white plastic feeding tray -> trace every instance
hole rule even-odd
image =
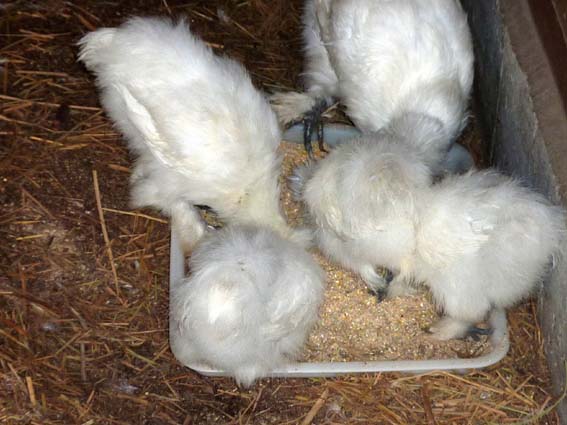
[[[487,354],[475,358],[428,360],[411,360],[348,362],[302,362],[290,364],[285,367],[273,370],[270,376],[277,377],[313,377],[334,376],[340,374],[381,372],[394,371],[413,373],[419,373],[437,370],[447,370],[459,372],[464,372],[469,369],[483,368],[499,362],[507,353],[509,346],[506,317],[504,313],[495,313],[490,319],[490,324],[493,329],[490,340],[492,351]],[[185,260],[176,235],[172,232],[171,239],[170,264],[170,288],[185,276]],[[227,376],[223,371],[210,368],[206,365],[188,362],[184,361],[177,356],[177,346],[182,343],[178,332],[170,318],[170,343],[173,353],[181,363],[199,373],[209,376]]]
[[[276,377],[320,377],[354,373],[392,372],[421,373],[437,370],[453,371],[463,373],[470,369],[483,368],[497,363],[507,354],[509,347],[506,316],[504,312],[498,312],[491,315],[489,323],[493,330],[490,336],[490,344],[493,351],[478,357],[472,358],[425,360],[401,360],[334,362],[298,362],[273,370],[269,376]],[[178,330],[173,326],[173,322],[170,318],[170,344],[173,353],[181,363],[199,373],[209,376],[228,376],[225,372],[211,368],[203,364],[193,363],[178,356],[178,345],[188,342],[181,342]],[[176,235],[172,232],[171,239],[170,262],[170,288],[185,276],[185,260]],[[336,125],[325,126],[325,134],[326,142],[332,146],[356,134],[352,127]],[[295,126],[283,135],[285,140],[300,143],[302,139],[302,132]],[[461,165],[469,163],[468,154],[464,148],[458,147],[460,158],[457,162]],[[460,154],[465,150],[465,155]]]

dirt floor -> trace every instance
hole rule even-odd
[[[93,79],[76,60],[76,40],[91,29],[119,24],[127,15],[161,15],[186,16],[193,29],[216,49],[242,61],[250,70],[256,84],[266,90],[298,87],[301,65],[299,27],[301,0],[199,1],[148,0],[140,1],[4,1],[0,6],[0,423],[11,424],[310,424],[487,424],[526,423],[559,424],[555,413],[540,414],[554,403],[534,302],[527,302],[510,312],[511,353],[497,366],[463,375],[440,373],[412,376],[388,373],[325,379],[265,379],[249,390],[239,390],[232,380],[204,378],[179,365],[170,352],[168,342],[168,223],[155,211],[132,211],[128,206],[129,156],[124,144],[99,107]]]

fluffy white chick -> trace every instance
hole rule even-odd
[[[418,197],[420,193],[416,188],[426,190],[431,184],[431,174],[427,166],[420,161],[415,150],[409,148],[393,135],[384,132],[380,137],[364,136],[336,148],[323,160],[296,170],[292,180],[292,191],[300,196],[306,205],[309,218],[313,221],[315,241],[322,252],[341,265],[360,274],[369,287],[381,296],[387,288],[385,279],[376,272],[376,266],[386,267],[396,275],[401,271],[402,259],[415,245]]]
[[[444,126],[446,138],[440,140],[437,148],[446,152],[465,124],[467,105],[473,78],[473,50],[466,15],[457,0],[306,0],[303,19],[305,54],[304,78],[306,93],[276,93],[271,100],[281,122],[285,124],[305,118],[308,127],[319,123],[318,116],[324,105],[328,105],[337,97],[346,107],[346,112],[358,128],[365,133],[375,132],[383,128],[394,118],[407,113],[427,114]],[[309,139],[305,137],[306,148]]]
[[[119,27],[98,29],[80,39],[80,60],[96,75],[103,107],[127,140],[130,148],[137,158],[131,179],[131,198],[134,207],[152,206],[171,216],[173,229],[179,234],[185,250],[189,250],[204,234],[206,227],[195,206],[205,205],[210,207],[227,223],[253,223],[269,226],[284,237],[306,243],[310,237],[306,232],[292,230],[287,225],[279,205],[278,177],[281,160],[276,150],[280,141],[280,133],[276,118],[266,99],[253,85],[245,68],[234,60],[216,56],[208,46],[192,34],[184,21],[174,24],[169,19],[151,18],[132,18]]]
[[[364,137],[337,148],[325,159],[310,169],[299,170],[295,177],[295,190],[301,194],[316,227],[316,241],[321,250],[338,263],[359,273],[372,289],[378,292],[386,290],[386,283],[375,273],[375,267],[384,266],[396,275],[389,288],[389,296],[406,293],[409,281],[421,282],[430,289],[437,304],[446,316],[430,328],[435,338],[444,339],[463,337],[474,323],[482,321],[491,310],[507,308],[529,294],[541,279],[551,258],[559,253],[565,237],[565,217],[562,209],[551,205],[543,196],[494,171],[479,171],[449,178],[432,186],[428,168],[415,150],[394,134],[384,131],[372,137]]]
[[[295,244],[283,239],[269,229],[244,226],[230,226],[222,230],[209,234],[196,246],[189,263],[191,275],[174,286],[171,293],[172,337],[172,349],[178,358],[187,363],[205,363],[222,370],[234,377],[240,385],[249,386],[257,379],[267,375],[271,370],[296,358],[318,316],[318,309],[323,298],[324,280],[323,271],[308,253]]]
[[[446,316],[429,329],[437,339],[448,339],[462,337],[474,324],[484,320],[491,309],[506,309],[530,294],[544,277],[553,258],[559,256],[565,240],[565,213],[560,207],[553,206],[540,194],[519,185],[516,181],[493,170],[483,170],[456,177],[452,176],[434,186],[421,200],[415,255],[407,260],[407,270],[418,281],[424,282],[430,289],[434,299]],[[391,291],[397,291],[395,281]]]

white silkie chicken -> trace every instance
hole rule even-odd
[[[276,151],[281,137],[277,120],[266,99],[253,85],[244,67],[230,59],[216,56],[208,46],[193,35],[183,20],[176,25],[164,18],[132,18],[118,28],[105,28],[89,33],[80,40],[80,60],[96,75],[103,107],[128,141],[131,150],[137,158],[131,180],[131,198],[134,207],[152,206],[171,216],[173,229],[180,235],[185,251],[189,250],[204,234],[206,227],[195,205],[209,205],[226,223],[252,223],[269,226],[282,236],[306,244],[310,237],[306,232],[289,228],[280,209],[278,179],[281,159]]]
[[[450,339],[464,336],[472,325],[483,320],[492,309],[505,309],[528,295],[542,277],[551,258],[558,253],[565,236],[565,217],[561,208],[550,205],[544,197],[521,186],[511,179],[493,171],[476,171],[460,176],[452,176],[433,186],[428,168],[413,148],[389,128],[375,135],[364,137],[337,148],[326,158],[310,168],[299,169],[293,182],[295,189],[302,197],[315,224],[317,244],[324,253],[342,265],[359,273],[375,292],[386,291],[386,283],[375,271],[376,266],[389,268],[395,276],[389,287],[389,296],[404,294],[410,281],[420,282],[429,287],[436,303],[446,316],[430,329],[437,339]]]
[[[206,363],[233,376],[239,384],[247,387],[257,379],[267,375],[270,371],[295,359],[303,346],[308,332],[316,322],[324,291],[324,273],[308,252],[282,238],[269,229],[244,226],[230,226],[208,235],[196,246],[189,263],[191,276],[181,281],[172,288],[171,297],[172,333],[171,337],[172,349],[176,357],[188,364]]]
[[[473,51],[466,15],[457,0],[306,0],[303,19],[305,53],[304,80],[306,93],[275,93],[272,98],[272,103],[281,122],[285,124],[303,119],[305,123],[304,143],[309,152],[312,130],[320,125],[319,116],[324,107],[331,104],[333,98],[337,98],[345,105],[348,116],[363,133],[375,132],[383,128],[395,117],[426,115],[442,124],[445,136],[437,142],[436,149],[446,154],[466,122],[466,113],[473,77]],[[439,173],[439,165],[435,165],[435,173]]]

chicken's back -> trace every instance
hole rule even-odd
[[[351,257],[373,264],[399,270],[400,260],[413,250],[416,222],[416,206],[422,190],[429,187],[431,177],[428,168],[421,163],[416,153],[402,143],[385,134],[356,139],[333,150],[314,172],[312,177],[305,186],[303,197],[308,207],[310,215],[314,218],[320,231],[330,230],[346,245]]]
[[[334,0],[320,3],[319,23],[323,26],[321,35],[339,80],[339,96],[347,107],[347,112],[358,127],[365,131],[375,131],[383,127],[394,116],[404,110],[430,114],[448,126],[450,134],[456,134],[464,123],[464,115],[473,77],[473,56],[471,39],[466,16],[456,0],[408,0],[388,1]]]
[[[237,61],[215,55],[207,45],[192,34],[184,21],[174,24],[167,19],[153,18],[134,18],[117,28],[104,28],[89,34],[80,41],[81,49],[80,58],[97,76],[97,83],[102,92],[102,104],[128,140],[131,148],[139,155],[151,153],[166,165],[189,178],[186,189],[199,199],[200,195],[233,194],[238,193],[237,186],[246,187],[277,169],[278,161],[275,151],[280,140],[280,133],[275,116],[263,95],[253,85],[245,69]]]
[[[309,331],[314,324],[323,295],[324,274],[309,254],[298,246],[283,239],[268,229],[245,226],[232,226],[211,234],[197,246],[190,261],[191,277],[180,282],[172,288],[172,319],[176,325],[173,329],[175,333],[172,343],[175,354],[187,363],[206,362],[232,375],[242,384],[246,386],[272,369],[294,358],[299,352]]]
[[[455,299],[462,298],[464,293],[469,293],[471,302],[506,308],[529,294],[530,290],[539,282],[553,256],[558,254],[565,235],[565,216],[562,209],[552,205],[540,194],[521,186],[512,179],[493,171],[480,171],[461,176],[451,176],[432,188],[431,195],[422,206],[418,236],[417,262],[416,272],[419,278],[428,281],[435,294],[437,285],[444,286],[438,290],[448,293],[455,289]]]

